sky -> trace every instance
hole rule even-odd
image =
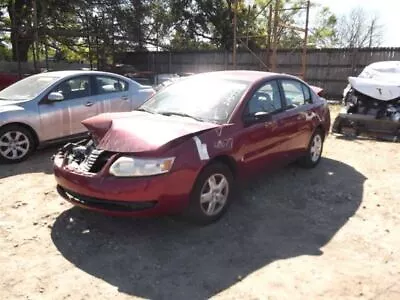
[[[399,31],[400,27],[400,0],[329,0],[310,0],[314,3],[319,3],[330,8],[330,10],[338,16],[345,15],[349,13],[353,8],[361,6],[363,8],[369,13],[373,15],[378,15],[379,19],[379,23],[383,26],[382,30],[384,34],[383,39],[382,47],[400,47],[400,35]]]

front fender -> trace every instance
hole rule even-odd
[[[0,108],[0,128],[9,124],[23,124],[27,126],[28,126],[34,130],[40,141],[40,120],[38,115],[27,111],[23,108],[22,107],[18,107],[18,108],[5,111]]]

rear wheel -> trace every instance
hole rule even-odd
[[[319,162],[321,158],[322,154],[324,138],[322,131],[318,128],[312,136],[308,147],[306,155],[300,159],[299,164],[300,162],[300,165],[306,168],[312,168],[316,166]]]
[[[9,125],[11,126],[6,126],[0,129],[0,161],[6,163],[15,163],[20,162],[24,160],[30,155],[34,148],[34,139],[32,133],[27,129],[21,126],[15,125]]]
[[[189,199],[189,205],[185,213],[186,218],[189,220],[202,225],[207,225],[219,219],[225,212],[230,202],[233,186],[233,177],[231,171],[226,165],[219,163],[213,163],[205,168],[198,177]]]

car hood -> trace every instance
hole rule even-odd
[[[18,101],[4,100],[0,100],[0,112],[14,111],[17,110],[23,110],[22,106],[17,105],[25,101]]]
[[[390,82],[372,78],[352,77],[348,77],[349,82],[352,88],[361,93],[371,97],[378,100],[386,101],[390,101],[400,97],[400,88],[399,83]]]
[[[84,120],[82,123],[91,133],[97,144],[98,148],[106,151],[132,153],[155,151],[178,139],[189,136],[214,128],[221,126],[213,123],[195,121],[189,118],[174,116],[166,116],[137,111],[123,113],[111,113],[103,114]]]

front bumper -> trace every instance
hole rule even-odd
[[[375,116],[360,114],[351,114],[342,112],[335,119],[332,128],[332,132],[335,133],[354,136],[364,135],[376,138],[379,138],[387,140],[396,141],[400,140],[400,122],[397,122],[390,120],[377,119]]]
[[[95,174],[76,171],[65,165],[64,159],[62,154],[57,154],[54,158],[54,173],[58,185],[57,190],[62,197],[74,205],[91,210],[111,215],[132,216],[152,216],[179,213],[187,206],[190,193],[196,177],[196,173],[191,170],[180,170],[165,174],[156,176],[136,178],[120,178],[109,175],[107,171],[112,160],[103,167],[101,171]]]

